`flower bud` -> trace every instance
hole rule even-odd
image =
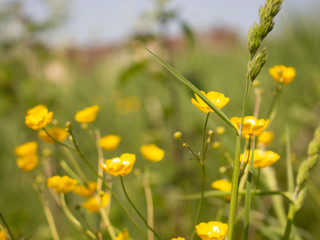
[[[174,136],[173,134],[174,139],[178,140],[181,139],[182,135],[183,134],[179,131],[178,131],[174,133]]]

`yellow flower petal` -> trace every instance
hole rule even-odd
[[[129,235],[127,229],[126,228],[121,232],[119,234],[114,240],[129,240]]]
[[[38,145],[37,142],[33,141],[29,142],[25,142],[27,143],[20,145],[15,148],[15,154],[20,157],[23,157],[29,155],[35,155],[37,153],[37,149]]]
[[[217,92],[211,91],[206,94],[204,91],[199,91],[203,94],[219,109],[220,109],[226,105],[229,102],[229,98],[224,96],[224,94]],[[205,113],[211,112],[215,113],[214,112],[197,94],[195,94],[196,99],[192,98],[191,100],[192,104]]]
[[[222,240],[226,237],[228,230],[228,225],[224,223],[216,221],[211,221],[207,223],[205,223],[203,222],[197,225],[196,228],[196,234],[203,240]]]
[[[99,110],[99,106],[98,105],[95,105],[88,107],[82,110],[77,112],[74,118],[75,118],[75,120],[81,123],[87,123],[95,121],[97,114]]]
[[[67,137],[68,135],[67,131],[63,128],[54,127],[54,128],[47,129],[47,131],[51,137],[49,137],[47,133],[43,130],[42,130],[38,132],[38,136],[45,142],[50,143],[54,143],[54,141],[52,138],[60,142],[64,141]]]
[[[105,136],[99,140],[99,145],[105,150],[109,151],[113,150],[117,148],[121,140],[121,137],[117,135],[108,135],[106,136]]]
[[[160,148],[154,144],[145,144],[147,145],[143,145],[140,147],[140,151],[142,155],[145,159],[153,162],[157,162],[162,160],[164,156],[165,153],[163,149]]]
[[[78,181],[67,176],[63,176],[63,177],[57,175],[49,178],[48,177],[47,186],[55,190],[56,192],[61,193],[67,193],[73,190],[76,186],[78,182]]]
[[[292,82],[296,75],[296,70],[292,67],[287,67],[283,65],[278,65],[269,69],[269,72],[270,74],[274,79],[277,82],[285,85],[290,83],[291,82]]]
[[[107,172],[113,176],[120,176],[118,175],[124,176],[130,173],[134,164],[136,158],[135,154],[125,153],[121,155],[120,158],[118,157],[112,159],[106,160],[107,161],[103,164],[100,164],[100,166],[103,170]]]

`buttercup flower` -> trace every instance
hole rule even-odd
[[[30,171],[34,169],[37,166],[38,162],[38,156],[34,154],[33,155],[29,155],[22,157],[17,158],[16,160],[17,166],[21,169],[25,171]]]
[[[78,185],[73,189],[73,193],[74,193],[81,196],[85,197],[89,197],[93,195],[93,194],[97,189],[97,183],[95,182],[88,182],[87,185]]]
[[[29,155],[33,155],[37,153],[37,146],[38,148],[37,142],[33,141],[32,141],[24,144],[20,145],[15,148],[15,154],[20,157],[23,157]]]
[[[53,189],[57,192],[60,193],[67,193],[73,190],[77,184],[78,182],[78,181],[67,176],[63,176],[63,177],[57,175],[49,178],[48,177],[47,186]]]
[[[86,209],[91,212],[98,212],[100,208],[106,207],[110,201],[110,195],[106,193],[102,193],[104,194],[99,194],[99,196],[95,196],[90,198],[86,201],[81,204],[81,207]]]
[[[38,132],[38,136],[45,142],[50,143],[54,143],[54,140],[51,138],[53,138],[58,141],[61,142],[65,140],[67,138],[68,134],[65,129],[56,127],[48,129],[47,130],[47,131],[51,137],[49,137],[47,133],[43,130],[42,130]]]
[[[98,105],[95,105],[88,107],[82,110],[77,112],[74,118],[75,118],[75,120],[81,123],[87,123],[95,121],[99,107]]]
[[[257,144],[260,145],[265,145],[267,146],[271,144],[273,140],[274,136],[274,133],[271,131],[265,131],[261,133],[258,138]]]
[[[229,98],[224,96],[224,94],[217,92],[211,91],[206,94],[204,91],[201,91],[201,93],[205,95],[216,107],[220,109],[226,105],[229,101]],[[192,104],[205,113],[211,112],[215,113],[214,112],[197,94],[195,94],[196,99],[192,98],[192,100],[191,98]]]
[[[121,137],[117,135],[108,135],[106,136],[105,136],[99,140],[99,145],[105,150],[109,151],[113,150],[117,148],[121,140]]]
[[[203,240],[222,240],[226,237],[228,230],[228,225],[224,223],[216,221],[211,221],[207,223],[205,223],[203,222],[197,225],[196,228],[196,234]]]
[[[258,136],[265,130],[269,123],[269,120],[259,119],[259,120],[252,116],[245,116],[243,122],[242,136],[246,138],[252,137],[254,136]],[[237,117],[233,117],[229,120],[235,125],[238,130],[240,129],[241,119],[242,118]]]
[[[164,156],[165,151],[154,144],[145,144],[147,145],[143,145],[140,147],[140,151],[142,155],[145,159],[153,162],[157,162],[162,160]]]
[[[219,126],[216,130],[219,135],[223,135],[225,132],[225,128],[221,126]]]
[[[280,83],[285,85],[291,82],[294,78],[296,74],[296,70],[292,67],[287,67],[283,65],[278,65],[269,69],[269,72],[270,74],[274,79],[277,83]]]
[[[112,159],[106,160],[105,164],[100,164],[100,166],[103,170],[107,172],[113,176],[117,176],[119,175],[124,176],[130,173],[135,162],[136,158],[135,154],[125,153],[118,157]]]
[[[47,108],[43,105],[37,105],[37,106],[33,108],[28,110],[25,119],[25,124],[30,128],[36,130],[40,129],[46,126],[52,121],[53,113],[54,112],[49,112]]]
[[[127,229],[126,228],[121,232],[119,234],[114,240],[129,240],[129,235]]]
[[[255,149],[257,150],[254,150],[254,154],[253,167],[256,168],[263,168],[273,164],[273,163],[277,162],[280,158],[280,156],[276,153],[272,151],[263,151],[259,149]],[[248,160],[248,150],[245,154],[241,154],[240,157],[240,161],[245,163],[249,160],[248,164],[250,164],[252,151],[250,151],[250,156]]]
[[[185,240],[185,238],[179,237],[177,238],[173,238],[170,240]]]

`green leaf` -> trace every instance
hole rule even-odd
[[[224,121],[235,130],[238,135],[238,130],[232,123],[228,117],[218,108],[203,94],[200,91],[197,87],[193,85],[190,81],[185,78],[169,65],[166,63],[150,50],[143,45],[142,45],[156,60],[160,63],[174,76],[184,84],[192,91],[200,97],[216,114]]]

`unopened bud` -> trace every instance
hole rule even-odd
[[[217,149],[221,147],[221,143],[217,141],[213,143],[212,146],[213,149]]]
[[[209,136],[214,136],[215,132],[213,130],[209,130],[208,133]]]
[[[253,87],[258,87],[260,84],[258,80],[256,78],[253,82]]]
[[[72,122],[68,121],[66,124],[66,129],[67,133],[70,129],[72,129],[73,126]]]
[[[221,166],[219,169],[219,173],[222,174],[226,173],[227,169],[225,166]]]
[[[219,135],[223,135],[225,132],[225,128],[221,126],[220,126],[216,129],[218,130],[216,130]]]
[[[183,134],[179,131],[178,131],[174,133],[174,136],[173,134],[174,139],[178,140],[181,139],[182,135]]]
[[[188,147],[188,144],[184,143],[181,145],[186,148]]]

